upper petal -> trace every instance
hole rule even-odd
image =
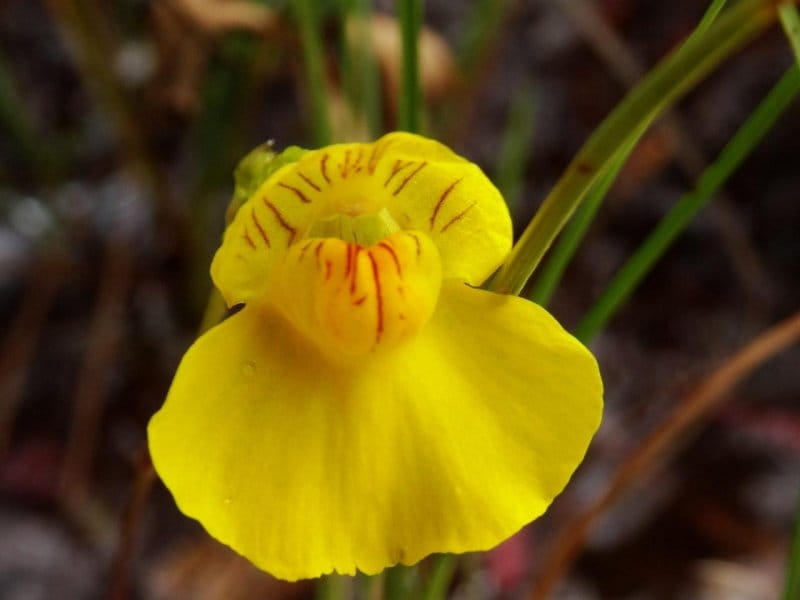
[[[391,133],[370,144],[339,144],[301,154],[299,159],[278,169],[252,193],[250,199],[241,206],[225,233],[222,245],[216,253],[211,268],[212,279],[230,306],[264,294],[272,268],[289,247],[309,235],[314,223],[339,215],[354,216],[376,214],[385,209],[402,229],[418,230],[427,234],[439,249],[444,277],[458,278],[477,286],[499,265],[511,247],[512,233],[510,216],[501,195],[479,168],[434,140],[407,133]]]
[[[402,228],[424,231],[438,246],[442,259],[444,277],[460,279],[474,285],[479,285],[497,268],[510,250],[512,241],[512,223],[507,207],[500,193],[477,165],[468,161],[437,141],[413,134],[398,132],[384,136],[374,144],[381,154],[381,167],[377,172],[384,178],[385,188],[391,196],[387,207]]]
[[[436,313],[421,334],[390,352],[369,357],[354,368],[338,368],[276,313],[247,307],[203,336],[184,357],[164,407],[152,419],[148,432],[153,462],[183,512],[200,520],[210,533],[270,572],[284,579],[311,577],[332,571],[374,573],[396,562],[412,564],[431,552],[460,552],[490,548],[540,514],[564,486],[583,455],[600,419],[601,385],[596,364],[590,353],[538,306],[517,298],[497,295],[445,281]]]

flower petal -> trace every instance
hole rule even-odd
[[[592,355],[538,306],[520,299],[477,290],[445,281],[436,314],[420,334],[391,353],[378,354],[352,369],[334,366],[277,314],[247,307],[201,337],[184,357],[164,407],[153,417],[148,430],[153,463],[183,512],[200,520],[210,533],[274,575],[291,581],[333,571],[374,573],[398,561],[410,565],[430,553],[480,550],[493,546],[542,513],[566,483],[583,456],[601,415],[601,381]]]
[[[459,279],[478,286],[497,268],[510,250],[512,239],[512,225],[507,207],[500,193],[478,166],[459,156],[437,141],[409,133],[397,132],[386,135],[374,144],[381,156],[380,166],[376,171],[384,180],[384,187],[391,195],[389,210],[403,229],[414,229],[426,232],[439,248],[445,277]]]
[[[274,172],[237,211],[211,266],[212,278],[230,306],[262,295],[272,267],[293,243],[301,242],[315,222],[336,215],[356,216],[374,214],[385,208],[401,228],[424,231],[440,249],[444,277],[461,279],[475,285],[480,284],[499,265],[510,249],[512,237],[511,219],[501,195],[479,168],[436,141],[408,133],[391,133],[370,144],[339,144],[301,154],[299,150],[287,157],[300,157]]]
[[[401,232],[388,236],[374,246],[366,247],[334,238],[310,239],[293,247],[276,271],[275,283],[270,289],[268,300],[302,333],[332,359],[343,361],[360,361],[364,355],[403,343],[418,332],[430,318],[435,308],[441,283],[441,270],[438,250],[425,234],[417,232]]]

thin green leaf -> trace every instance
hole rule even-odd
[[[571,261],[605,197],[629,156],[629,152],[625,152],[616,159],[591,189],[572,217],[537,278],[534,286],[528,298],[543,306],[547,305],[561,280],[568,265]]]
[[[705,33],[715,20],[720,12],[726,4],[728,0],[713,0],[709,6],[695,29],[690,36],[699,36]]]
[[[317,3],[310,0],[296,0],[292,3],[297,22],[303,50],[312,124],[312,139],[314,147],[320,147],[331,143],[331,133],[330,120],[326,98],[326,83],[324,67],[324,57],[317,12]]]
[[[535,101],[533,88],[529,84],[524,84],[517,89],[512,100],[497,164],[496,180],[498,188],[503,195],[512,213],[517,209],[522,191],[523,178],[526,164],[530,155],[534,131]]]
[[[384,586],[384,592],[385,600],[407,600],[412,598],[416,598],[416,581],[417,573],[415,568],[402,565],[397,565],[390,568],[385,571]]]
[[[479,64],[487,49],[500,28],[503,22],[508,4],[507,0],[477,0],[471,4],[470,13],[465,21],[464,34],[460,45],[458,57],[462,72],[467,76],[472,75]]]
[[[790,549],[786,571],[786,577],[783,596],[783,600],[797,600],[800,596],[800,501],[798,505],[795,518],[795,525],[792,544]]]
[[[458,565],[458,556],[451,554],[443,554],[435,556],[433,560],[432,571],[421,596],[421,600],[445,600],[449,587]]]
[[[598,181],[592,186],[585,199],[579,206],[554,248],[550,253],[544,267],[538,276],[529,298],[544,306],[548,303],[559,284],[568,265],[571,261],[605,197],[641,136],[634,135],[627,146],[602,175]],[[697,26],[688,39],[692,39],[703,34],[711,25],[727,0],[714,0],[708,8]]]
[[[705,35],[691,39],[676,52],[665,59],[634,88],[601,124],[572,161],[535,216],[492,283],[493,290],[505,293],[519,293],[554,239],[595,182],[612,161],[661,114],[727,57],[770,25],[776,17],[777,7],[769,0],[741,0],[735,7],[725,12],[709,29]]]
[[[341,0],[341,16],[344,29],[342,37],[342,78],[344,90],[354,115],[364,124],[368,138],[373,139],[381,134],[381,106],[380,79],[377,62],[373,51],[370,34],[371,6],[369,0]]]
[[[785,32],[791,44],[798,65],[800,65],[800,17],[796,8],[793,4],[786,3],[779,6],[779,16]]]
[[[398,129],[416,133],[420,132],[421,110],[422,100],[419,76],[418,39],[422,23],[423,4],[422,0],[399,0],[397,4],[401,30],[403,55],[402,66],[402,82],[398,113]]]
[[[325,576],[318,580],[315,589],[315,600],[346,600],[349,598],[351,589],[351,578],[341,575],[333,574]]]
[[[662,219],[654,230],[622,267],[604,292],[576,328],[576,337],[587,342],[602,329],[674,240],[686,227],[698,211],[702,209],[771,128],[782,113],[800,91],[800,71],[793,65],[759,105],[724,148],[715,162],[706,169],[692,192],[683,196],[671,211]]]

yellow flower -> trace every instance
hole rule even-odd
[[[238,210],[210,267],[213,280],[229,304],[245,307],[201,337],[183,357],[165,404],[149,423],[149,443],[155,467],[184,513],[199,520],[209,533],[277,577],[293,581],[332,572],[373,574],[395,563],[412,564],[433,552],[461,552],[489,549],[544,512],[580,462],[600,419],[602,386],[594,357],[544,310],[529,301],[475,289],[495,270],[511,248],[511,220],[501,196],[479,168],[435,141],[405,133],[392,133],[371,144],[342,144],[308,152],[271,174]]]

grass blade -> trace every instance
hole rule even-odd
[[[432,569],[421,598],[423,600],[446,600],[449,587],[458,565],[458,556],[451,554],[442,554],[434,557]]]
[[[398,15],[400,21],[403,53],[402,68],[402,82],[398,113],[398,129],[415,133],[420,132],[421,110],[422,98],[419,77],[418,40],[422,22],[422,15],[423,9],[422,0],[398,0]]]
[[[571,261],[605,197],[629,155],[629,151],[619,156],[594,185],[576,211],[550,255],[535,284],[530,294],[529,299],[543,306],[547,305],[561,280],[568,265]]]
[[[458,57],[462,72],[467,76],[472,76],[480,63],[492,41],[497,34],[503,22],[508,4],[507,0],[479,0],[473,2],[469,16],[466,20],[464,28],[464,34],[459,49]]]
[[[728,0],[713,0],[709,6],[695,29],[690,36],[699,36],[705,33],[715,20],[720,12],[724,7]]]
[[[325,62],[319,27],[317,9],[319,5],[311,0],[296,0],[293,4],[295,17],[298,25],[304,56],[312,123],[312,136],[313,146],[320,147],[329,144],[331,140],[331,129],[326,96]]]
[[[534,133],[535,99],[533,88],[528,84],[524,84],[516,91],[512,100],[496,170],[496,182],[507,203],[512,214],[517,210],[522,192],[522,186],[525,166],[529,157]]]
[[[381,105],[380,76],[371,40],[370,26],[372,10],[368,0],[343,0],[341,6],[341,14],[344,31],[342,37],[342,74],[343,88],[356,120],[363,125],[368,139],[375,139],[381,134]]]
[[[640,136],[633,136],[629,144],[611,164],[608,169],[591,188],[586,198],[579,206],[549,257],[547,262],[538,278],[529,298],[543,306],[547,305],[561,280],[566,269],[571,261],[605,197],[634,148]],[[689,37],[691,39],[701,35],[709,28],[725,4],[727,0],[714,0],[706,11],[698,25]]]
[[[779,16],[785,32],[791,44],[797,62],[800,67],[800,17],[797,10],[793,4],[786,3],[781,5],[779,9]]]
[[[769,0],[741,0],[735,7],[725,12],[708,30],[705,35],[688,40],[679,50],[665,59],[637,86],[620,103],[595,131],[567,168],[563,176],[552,190],[493,281],[493,290],[505,293],[519,293],[554,239],[595,182],[612,161],[661,114],[727,57],[770,25],[776,17],[777,6]]]
[[[684,195],[622,267],[604,292],[576,328],[575,335],[584,342],[590,340],[603,328],[677,236],[682,232],[698,211],[702,209],[771,128],[782,113],[800,91],[800,71],[793,65],[759,105],[724,148],[715,163],[708,167],[691,193]]]
[[[795,600],[800,597],[800,503],[798,503],[797,513],[796,511],[794,533],[786,570],[786,578],[783,596],[783,600]]]

